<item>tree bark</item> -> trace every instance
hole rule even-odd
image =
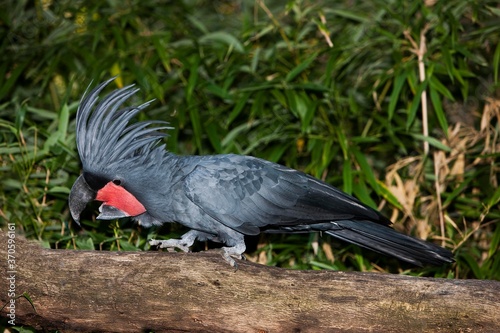
[[[58,329],[64,332],[83,331],[118,332],[371,332],[500,332],[500,282],[475,280],[455,280],[424,278],[385,274],[325,271],[298,271],[269,267],[241,261],[237,270],[229,266],[218,253],[114,252],[55,250],[42,249],[39,245],[17,236],[15,240],[15,295],[27,293],[33,302],[34,309],[26,298],[17,298],[15,305],[15,323],[46,330]],[[6,262],[8,238],[7,233],[0,231],[0,267],[2,275],[11,270]],[[1,278],[0,302],[9,304],[10,296],[4,291],[13,288],[9,279]],[[6,317],[10,308],[4,307],[1,316]]]

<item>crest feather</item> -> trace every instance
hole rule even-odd
[[[168,135],[160,130],[171,129],[165,121],[145,121],[129,124],[130,120],[153,101],[150,101],[138,106],[122,107],[125,102],[140,90],[132,85],[113,91],[99,101],[99,94],[114,78],[102,83],[83,97],[77,111],[76,128],[76,138],[79,155],[85,170],[103,171],[124,160],[137,160],[142,163],[147,163],[149,158],[159,156],[153,152],[163,147],[157,146],[161,139]]]

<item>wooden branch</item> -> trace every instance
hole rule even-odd
[[[46,330],[57,329],[62,331],[145,332],[150,330],[157,332],[389,332],[500,332],[500,282],[475,280],[454,280],[423,278],[384,274],[324,271],[296,271],[258,265],[248,262],[240,262],[237,272],[223,260],[218,252],[185,254],[160,252],[116,252],[48,250],[17,235],[15,239],[15,291],[17,295],[27,292],[33,302],[36,312],[26,298],[17,299],[15,305],[15,323]],[[10,270],[7,264],[7,233],[0,231],[0,267],[2,274]],[[8,279],[2,278],[0,285],[2,303],[10,302],[10,297],[3,291],[11,288]],[[4,318],[9,310],[6,306],[1,312]]]

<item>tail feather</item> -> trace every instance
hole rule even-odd
[[[341,220],[332,222],[332,228],[324,232],[334,237],[383,254],[389,255],[418,266],[422,266],[426,264],[437,265],[442,265],[446,263],[450,263],[454,261],[452,252],[434,244],[409,236],[400,233],[391,228],[369,221],[361,221]]]

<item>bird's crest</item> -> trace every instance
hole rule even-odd
[[[132,85],[113,91],[98,102],[100,92],[115,78],[113,78],[97,86],[90,93],[86,93],[77,110],[76,129],[76,138],[79,155],[85,170],[102,171],[111,167],[116,163],[134,160],[141,163],[148,163],[150,156],[165,150],[157,146],[161,139],[167,135],[160,130],[171,129],[165,121],[145,121],[129,124],[130,120],[138,113],[149,105],[152,101],[147,102],[138,106],[122,107],[125,102],[139,90]]]

